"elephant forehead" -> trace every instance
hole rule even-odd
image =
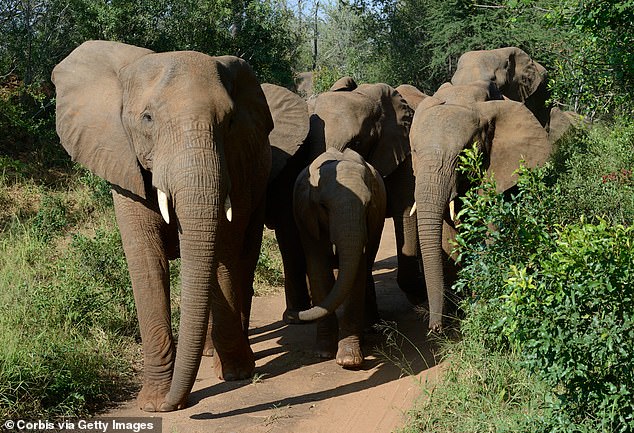
[[[322,95],[317,99],[314,112],[324,123],[326,147],[334,147],[340,149],[346,148],[351,141],[361,138],[372,133],[372,129],[380,114],[377,106],[367,97],[352,93],[334,93]]]
[[[458,151],[472,139],[479,129],[480,121],[478,114],[471,108],[455,105],[446,104],[434,106],[422,111],[417,111],[415,115],[410,136],[417,152],[434,149]]]
[[[137,115],[142,111],[148,108],[156,110],[173,117],[186,112],[192,113],[201,110],[212,113],[218,119],[223,118],[232,108],[231,98],[221,80],[221,67],[215,59],[207,55],[196,52],[183,51],[183,52],[156,53],[145,56],[122,70],[120,74],[124,90],[124,102],[130,114]],[[187,94],[187,98],[182,97]]]
[[[207,93],[216,91],[223,87],[220,78],[219,64],[215,59],[205,54],[191,51],[182,51],[180,52],[156,53],[145,56],[122,70],[122,75],[125,79],[124,84],[128,89],[153,87],[165,92],[177,94],[185,90],[198,90],[189,95],[193,96],[203,93],[202,97],[208,97]]]

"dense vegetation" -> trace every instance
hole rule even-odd
[[[139,338],[128,276],[107,184],[69,161],[54,131],[54,90],[49,78],[52,67],[85,39],[107,39],[145,46],[157,51],[193,49],[212,54],[234,54],[249,60],[261,80],[292,87],[295,74],[313,69],[316,90],[323,90],[345,73],[362,82],[412,83],[430,94],[453,74],[459,55],[468,50],[518,45],[548,69],[553,102],[598,121],[599,126],[568,137],[548,167],[521,173],[519,189],[510,200],[492,193],[491,182],[480,174],[476,155],[466,156],[464,165],[482,185],[465,199],[459,242],[463,269],[455,289],[465,296],[460,341],[443,346],[449,360],[447,374],[412,419],[411,431],[632,431],[634,426],[632,359],[634,355],[633,283],[634,153],[633,97],[634,73],[634,5],[631,1],[527,0],[488,1],[388,0],[325,1],[185,0],[5,0],[0,6],[0,381],[0,418],[79,415],[129,392],[139,359]],[[257,282],[261,290],[280,285],[279,257],[269,236],[261,254]],[[175,308],[178,300],[178,264],[172,263]]]
[[[619,123],[607,129],[603,126],[580,132],[561,143],[557,154],[549,165],[535,170],[521,170],[518,191],[509,201],[495,191],[495,183],[481,171],[478,152],[469,151],[463,161],[463,169],[472,173],[477,185],[464,199],[457,242],[463,265],[455,289],[464,295],[463,308],[467,316],[461,324],[463,340],[446,346],[451,361],[447,375],[415,417],[412,428],[418,431],[628,432],[634,430],[634,377],[631,366],[634,353],[634,190],[634,125]],[[477,403],[474,407],[460,400]]]

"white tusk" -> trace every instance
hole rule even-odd
[[[410,211],[409,215],[410,217],[414,215],[416,212],[416,203],[415,201]]]
[[[229,195],[227,195],[226,198],[225,203],[225,207],[226,217],[229,222],[233,221],[232,220],[232,207]]]
[[[157,195],[159,207],[162,217],[168,225],[170,221],[169,214],[168,200],[167,196],[164,192],[159,189],[157,189]]]
[[[453,221],[455,220],[455,205],[454,200],[452,200],[449,202],[449,206],[450,220]]]

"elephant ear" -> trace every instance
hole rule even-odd
[[[418,107],[419,103],[429,96],[427,95],[414,86],[407,84],[401,84],[395,89],[405,100],[410,107],[414,110]]]
[[[121,117],[123,88],[117,73],[123,68],[143,56],[153,52],[150,50],[116,42],[100,41],[89,41],[82,44],[54,68],[51,78],[56,87],[56,127],[61,143],[73,160],[78,162],[97,175],[114,184],[137,195],[145,198],[145,189],[140,167],[122,123]]]
[[[375,147],[366,159],[383,177],[389,176],[410,154],[409,133],[413,116],[413,111],[402,96],[393,88],[386,84],[362,84],[354,91],[366,95],[371,99],[380,103],[383,113],[381,120],[381,128],[379,132],[379,140]]]
[[[220,78],[234,104],[234,110],[229,143],[240,143],[250,149],[260,149],[268,140],[269,133],[273,130],[273,121],[265,95],[250,65],[242,59],[234,56],[220,56],[215,58],[219,65]],[[260,163],[271,164],[270,160]]]
[[[505,191],[517,183],[517,175],[513,173],[519,168],[520,160],[524,160],[524,165],[531,168],[543,164],[550,156],[552,148],[546,131],[528,109],[521,103],[508,100],[502,101],[492,101],[477,103],[476,107],[484,118],[484,122],[494,125],[492,142],[486,144],[490,146],[489,155],[490,163],[488,171],[493,173],[497,184],[498,192]]]
[[[357,84],[353,78],[348,76],[344,76],[336,81],[331,87],[328,91],[351,91],[357,88]]]
[[[274,180],[282,170],[290,157],[294,155],[303,143],[309,131],[309,119],[307,103],[301,97],[285,88],[275,85],[266,83],[261,86],[264,93],[273,119],[274,127],[269,136],[272,153],[272,165],[270,179]]]
[[[500,89],[504,95],[515,101],[524,102],[532,95],[540,89],[540,86],[545,87],[547,78],[547,71],[542,65],[536,62],[524,51],[516,47],[509,47],[500,49],[508,59],[508,75],[506,85]]]

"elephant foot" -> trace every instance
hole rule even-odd
[[[169,383],[160,385],[148,383],[145,383],[142,388],[137,398],[137,404],[140,409],[147,412],[168,412],[182,409],[186,406],[185,401],[180,402],[177,404],[169,404],[165,399],[170,387]]]
[[[346,369],[353,369],[358,368],[361,366],[364,357],[361,349],[359,336],[349,336],[339,341],[336,357],[336,363]]]
[[[327,359],[331,359],[335,357],[339,330],[338,321],[336,315],[332,313],[317,322],[316,331],[316,355],[320,358]]]
[[[336,339],[329,339],[327,340],[318,340],[316,345],[316,349],[315,353],[317,357],[324,359],[334,359],[336,352]]]
[[[223,353],[217,349],[214,358],[214,369],[215,373],[220,380],[231,381],[247,379],[253,376],[255,368],[255,357],[249,345],[247,345],[245,349],[228,353]]]

